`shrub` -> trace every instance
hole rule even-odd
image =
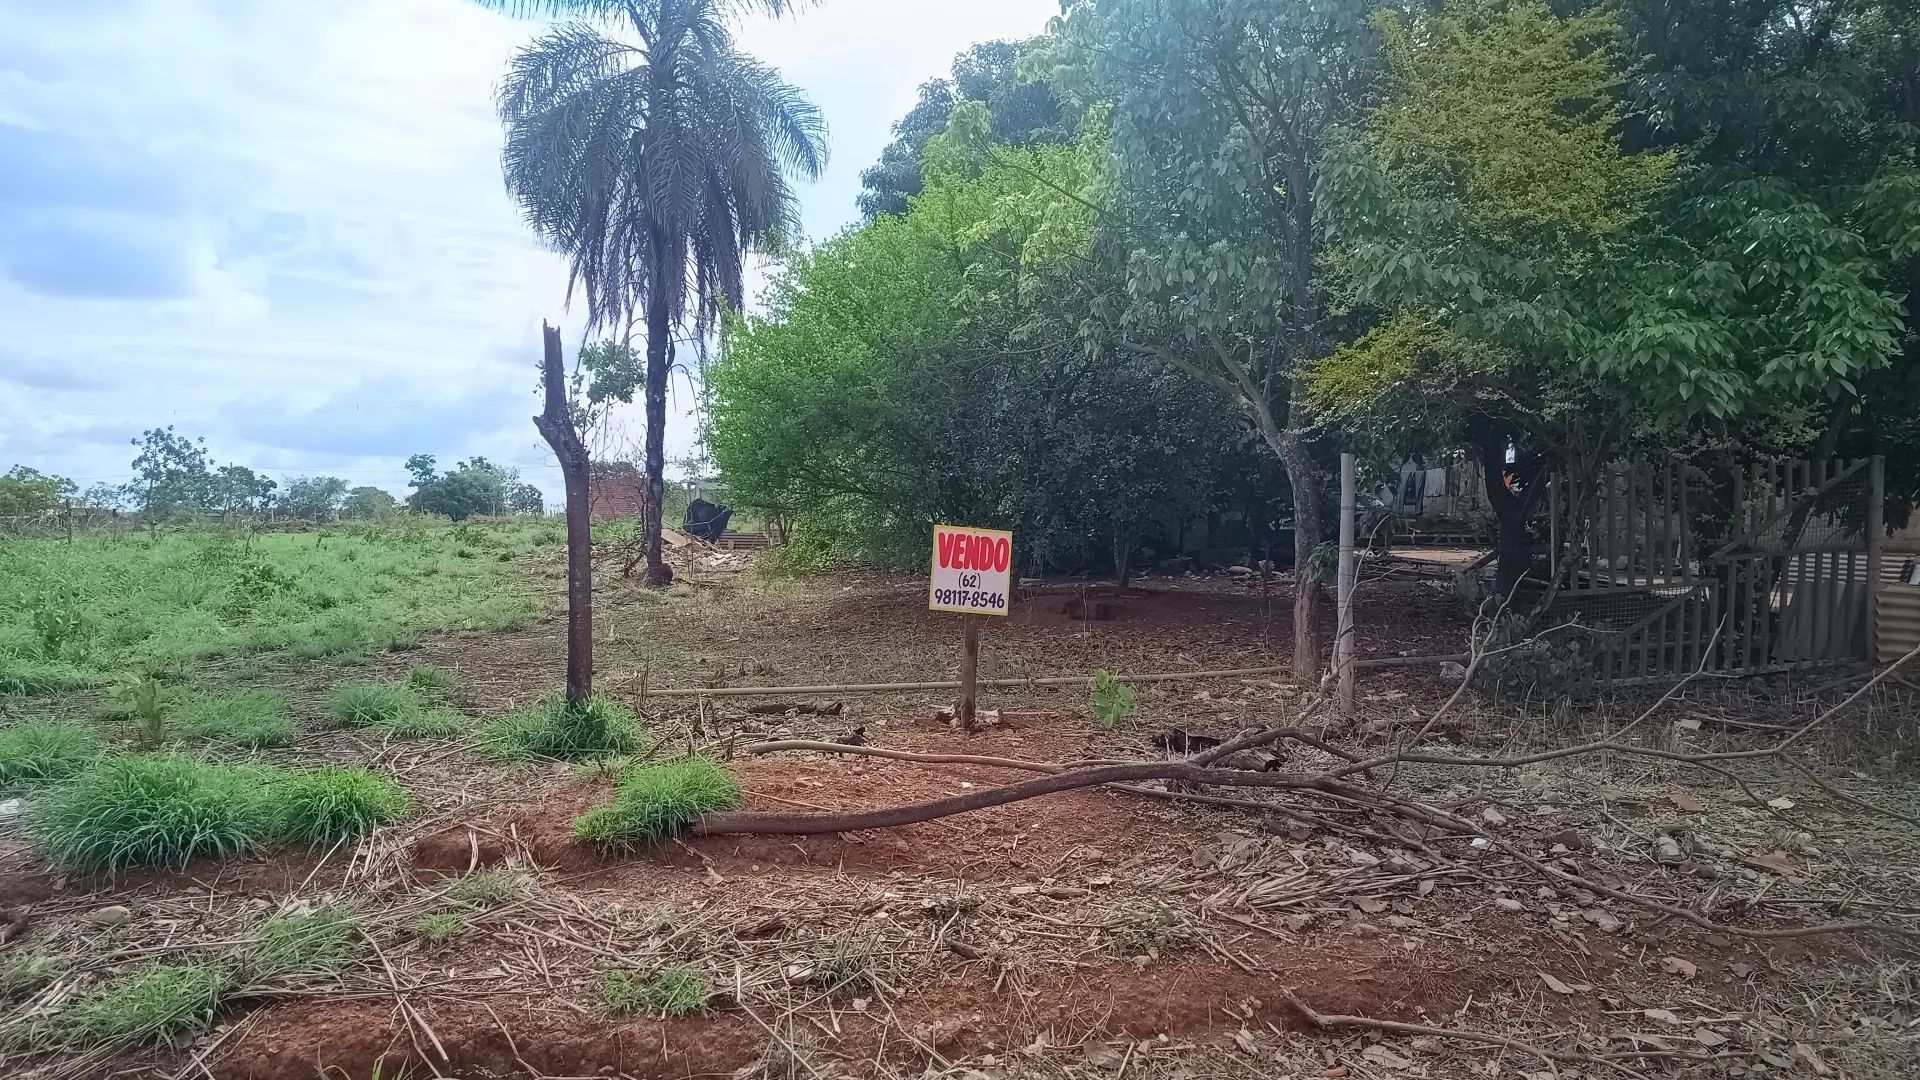
[[[176,726],[182,733],[199,736],[247,749],[284,746],[293,741],[295,730],[290,708],[284,696],[271,691],[253,690],[227,694],[199,695],[185,702],[176,716]]]
[[[289,773],[271,784],[270,795],[276,822],[275,834],[282,840],[318,848],[363,835],[375,827],[399,819],[409,806],[405,793],[386,778],[359,768],[330,767]]]
[[[357,913],[349,907],[330,904],[307,913],[278,915],[264,921],[259,928],[256,942],[245,952],[245,971],[250,979],[257,982],[295,974],[335,973],[352,957],[359,924]]]
[[[170,754],[109,757],[78,774],[70,783],[50,788],[29,805],[30,827],[51,859],[70,870],[114,872],[138,865],[182,866],[197,855],[225,856],[248,850],[272,834],[277,816],[265,791],[266,770],[212,765]]]
[[[575,836],[613,845],[631,845],[652,842],[675,835],[701,814],[738,805],[741,797],[737,781],[725,767],[710,758],[697,756],[636,767],[619,782],[613,803],[590,810],[573,823]]]
[[[700,1012],[706,1006],[708,995],[705,979],[698,970],[687,966],[670,966],[660,970],[645,988],[645,1003],[649,1009],[670,1016],[685,1016]]]
[[[0,791],[18,790],[37,783],[69,778],[107,754],[107,746],[91,729],[77,725],[43,720],[26,720],[0,730]]]
[[[1114,679],[1106,669],[1097,669],[1092,675],[1089,685],[1089,704],[1100,726],[1110,731],[1134,711],[1135,693],[1132,687]]]
[[[330,690],[328,704],[329,712],[343,727],[360,728],[393,723],[421,709],[419,698],[401,686],[369,682],[341,682]]]
[[[415,919],[411,925],[415,932],[430,943],[437,944],[444,943],[465,927],[464,917],[454,913],[438,912],[424,914]]]
[[[483,751],[499,760],[519,760],[536,757],[570,759],[601,757],[629,753],[639,741],[640,726],[631,710],[598,695],[572,707],[557,695],[548,697],[529,709],[505,716],[488,727],[483,736]]]
[[[115,681],[108,695],[105,713],[109,718],[129,721],[133,726],[133,738],[136,746],[149,749],[163,745],[167,739],[167,717],[172,708],[172,695],[152,672],[125,673]]]
[[[92,1044],[130,1039],[170,1040],[196,1031],[209,1023],[229,984],[229,975],[221,969],[200,965],[153,965],[105,984],[54,1018],[54,1033],[78,1044]]]

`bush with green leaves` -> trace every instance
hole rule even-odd
[[[269,690],[249,690],[223,694],[201,694],[190,698],[181,704],[174,718],[175,729],[182,734],[196,736],[246,749],[285,746],[293,741],[296,731],[290,707],[284,695]]]
[[[1096,669],[1089,682],[1089,704],[1100,726],[1111,731],[1123,720],[1133,713],[1135,702],[1135,692],[1131,686],[1117,680],[1105,669]]]
[[[251,849],[276,835],[281,818],[267,783],[271,770],[206,764],[177,754],[108,757],[77,774],[70,782],[50,787],[29,803],[29,828],[44,851],[57,864],[69,870],[116,872],[133,866],[182,866],[197,856],[231,856]]]
[[[293,975],[334,973],[341,969],[353,956],[360,929],[358,913],[346,905],[326,905],[308,912],[276,915],[264,921],[256,932],[256,939],[244,952],[243,969],[249,981],[257,983]]]
[[[660,841],[683,832],[699,815],[738,806],[742,796],[737,780],[723,765],[709,757],[696,756],[634,767],[619,781],[613,802],[590,810],[574,821],[573,832],[578,837],[613,846],[633,846]]]
[[[47,720],[23,720],[0,730],[0,792],[16,791],[37,784],[71,777],[108,754],[107,745],[89,727]]]
[[[631,710],[609,699],[597,695],[578,705],[570,705],[558,695],[551,695],[532,707],[494,721],[483,733],[483,750],[496,760],[521,760],[533,758],[585,759],[630,753],[639,742],[642,727]]]
[[[90,1045],[139,1039],[170,1041],[201,1030],[209,1024],[231,982],[230,974],[221,968],[191,964],[179,965],[155,964],[107,982],[53,1018],[50,1033],[59,1042]]]
[[[359,768],[331,767],[289,772],[275,779],[269,787],[270,800],[276,819],[275,838],[317,849],[363,835],[376,827],[399,819],[408,810],[409,799],[397,785],[380,775]]]

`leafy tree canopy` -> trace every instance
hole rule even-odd
[[[25,465],[15,465],[0,477],[0,516],[31,515],[52,511],[78,492],[74,482],[58,475],[42,473]]]

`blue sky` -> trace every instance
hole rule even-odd
[[[577,343],[580,315],[564,310],[564,264],[533,242],[501,188],[491,92],[508,58],[538,27],[456,0],[0,0],[0,301],[0,472],[17,462],[89,482],[125,480],[139,430],[164,424],[206,439],[214,457],[285,475],[327,473],[403,491],[405,456],[429,451],[447,462],[476,453],[510,464],[557,495],[552,459],[529,424],[540,319],[557,320]],[[954,53],[977,41],[1039,33],[1058,0],[827,0],[796,18],[745,23],[741,42],[809,93],[831,125],[830,171],[801,194],[808,233],[824,237],[854,218],[859,171],[874,160],[923,80],[944,74]],[[670,455],[692,446],[693,419],[679,414],[669,426]],[[610,452],[641,438],[630,419],[610,435]]]

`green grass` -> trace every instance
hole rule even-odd
[[[249,979],[258,982],[300,974],[327,974],[339,971],[353,957],[359,932],[358,914],[350,907],[330,904],[307,913],[278,915],[265,920],[258,929],[255,942],[244,953],[244,969]]]
[[[676,1017],[696,1014],[704,1009],[709,997],[705,979],[699,970],[688,966],[670,966],[661,969],[645,987],[644,1000],[649,1010]]]
[[[82,726],[45,720],[24,720],[0,730],[0,792],[17,791],[36,784],[70,778],[109,753],[106,744],[90,729]]]
[[[404,686],[371,682],[342,682],[334,686],[329,693],[328,708],[333,718],[344,727],[361,728],[392,724],[420,711],[422,707],[421,700]]]
[[[412,929],[423,939],[434,944],[444,943],[465,927],[467,921],[461,914],[447,912],[438,912],[420,915],[411,924]]]
[[[585,759],[630,753],[640,740],[641,726],[631,710],[611,700],[596,696],[576,707],[569,707],[559,695],[551,695],[528,709],[508,715],[490,724],[482,733],[482,751],[496,760],[523,760],[532,758]]]
[[[629,846],[657,841],[677,834],[699,815],[736,806],[741,798],[738,783],[726,768],[711,758],[695,756],[633,768],[620,780],[612,803],[588,811],[574,822],[573,833],[582,838],[616,846]]]
[[[467,907],[485,910],[521,900],[527,893],[528,883],[525,877],[515,871],[503,868],[485,868],[473,871],[463,876],[448,890],[447,897],[453,902]]]
[[[369,726],[366,730],[396,738],[448,738],[466,734],[472,730],[474,724],[466,715],[449,708],[430,708],[418,710],[389,721]]]
[[[50,787],[29,803],[29,827],[48,857],[67,870],[116,872],[136,865],[181,866],[196,856],[229,856],[251,849],[272,836],[279,818],[264,782],[269,770],[204,764],[179,755],[129,755],[105,759],[76,775],[70,782]]]
[[[181,668],[207,656],[276,652],[309,658],[351,661],[416,639],[423,630],[498,629],[526,623],[540,613],[543,601],[512,578],[511,560],[559,542],[557,522],[521,520],[466,526],[404,515],[396,519],[319,533],[268,533],[241,539],[208,528],[159,537],[82,538],[75,541],[0,539],[0,695],[43,694],[100,684],[119,671]],[[461,549],[486,551],[488,558],[460,558]]]
[[[53,1018],[50,1029],[59,1041],[88,1045],[132,1039],[170,1040],[201,1030],[209,1024],[231,980],[223,969],[201,965],[153,965],[108,982]]]
[[[363,835],[378,826],[400,819],[410,804],[404,792],[390,780],[366,770],[347,767],[332,767],[288,772],[271,783],[268,793],[276,819],[275,838],[315,849]]]
[[[457,699],[458,687],[453,677],[440,668],[426,664],[416,664],[409,669],[404,686],[422,701],[430,703],[452,704]]]
[[[247,749],[284,746],[292,742],[296,732],[290,707],[285,697],[273,691],[252,690],[223,694],[202,694],[187,699],[179,708],[173,722],[177,732]]]
[[[613,1015],[624,1016],[640,1011],[646,1002],[645,988],[630,970],[617,968],[604,971],[601,976],[597,995],[600,1008]]]
[[[0,954],[0,995],[22,994],[39,988],[52,980],[58,973],[57,961],[52,954],[45,952],[26,952],[16,948]]]

